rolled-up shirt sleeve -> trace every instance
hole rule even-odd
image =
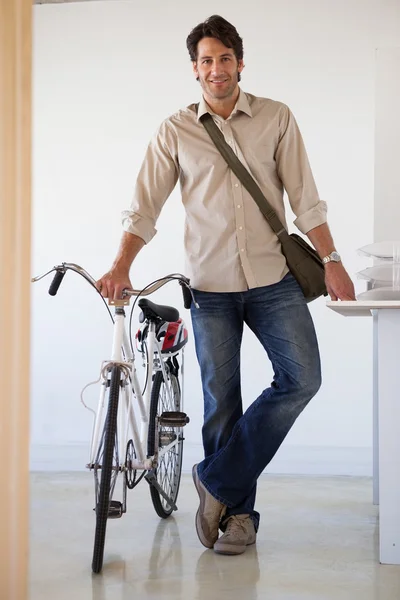
[[[307,155],[302,137],[295,119],[288,107],[283,104],[281,109],[280,120],[280,136],[275,156],[278,174],[287,192],[291,207],[296,217],[294,224],[304,235],[312,229],[327,222],[327,203],[320,199],[318,193]]]
[[[176,185],[179,175],[179,165],[177,157],[177,145],[175,133],[165,120],[148,146],[144,160],[138,175],[133,197],[130,208],[122,212],[122,221],[123,229],[142,238],[147,245],[156,233],[155,225],[164,204]]]

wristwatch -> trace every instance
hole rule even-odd
[[[338,252],[334,251],[333,252],[323,258],[322,261],[325,265],[326,264],[330,262],[339,262],[341,261],[341,257]]]

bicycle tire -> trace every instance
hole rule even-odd
[[[159,484],[171,499],[176,503],[181,479],[183,448],[183,441],[182,428],[163,427],[159,433],[164,435],[174,433],[178,438],[178,443],[168,452],[163,456],[160,463],[155,470],[155,475]],[[166,411],[181,411],[181,392],[178,377],[170,371],[168,375],[173,394],[173,399],[172,403],[161,396],[163,387],[166,385],[163,378],[162,372],[158,371],[155,375],[152,388],[150,404],[149,421],[148,446],[148,451],[149,455],[154,454],[156,433],[156,422],[157,416]],[[173,509],[159,493],[155,487],[150,485],[150,493],[154,508],[158,516],[164,519],[168,518],[172,514]],[[165,477],[163,471],[166,466],[165,461],[165,456],[172,461],[173,469],[173,478],[169,477]]]
[[[101,475],[98,498],[96,506],[96,525],[94,543],[92,566],[92,571],[97,574],[102,570],[107,522],[109,513],[111,480],[112,472],[114,451],[116,440],[117,419],[120,387],[121,372],[120,367],[114,366],[111,373],[109,397],[105,429],[103,458],[101,468]]]

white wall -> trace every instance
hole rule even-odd
[[[377,49],[376,89],[376,119],[375,138],[376,142],[375,169],[375,200],[374,237],[375,241],[394,240],[400,240],[400,181],[398,176],[400,159],[399,141],[400,137],[400,117],[398,108],[400,93],[400,47],[382,47]]]
[[[373,0],[317,0],[247,1],[245,9],[226,0],[207,0],[192,7],[182,0],[164,3],[151,0],[146,3],[114,1],[34,6],[34,163],[33,274],[62,261],[79,262],[97,278],[110,266],[121,235],[120,212],[129,204],[134,182],[148,140],[162,119],[198,98],[200,90],[192,75],[184,40],[192,27],[211,14],[219,13],[235,24],[244,39],[246,64],[242,84],[244,90],[288,103],[300,123],[321,197],[328,201],[330,226],[351,275],[365,265],[354,250],[373,239],[374,99],[375,47],[393,36],[394,28],[385,29],[387,15],[397,16],[391,2],[380,4],[380,18]],[[56,300],[46,295],[47,281],[33,286],[32,325],[32,468],[80,468],[92,420],[79,403],[80,389],[89,381],[97,378],[100,361],[108,357],[111,327],[103,306],[84,281],[69,273]],[[327,310],[322,299],[311,306],[320,341],[324,382],[321,391],[298,421],[269,469],[283,472],[370,473],[371,432],[371,324],[369,319],[347,320]],[[183,269],[182,243],[183,215],[178,189],[174,191],[159,220],[157,237],[141,252],[132,270],[132,282],[137,288],[164,274]],[[186,408],[192,419],[186,435],[186,469],[201,453],[202,393],[192,344],[187,351]],[[271,380],[271,370],[259,345],[249,334],[245,336],[243,348],[243,387],[246,407]],[[179,291],[172,286],[158,293],[155,301],[180,303]]]

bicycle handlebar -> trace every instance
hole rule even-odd
[[[181,274],[175,273],[166,276],[160,279],[153,284],[143,289],[145,290],[127,289],[123,290],[123,297],[132,296],[146,296],[151,294],[170,281],[174,280],[178,280],[182,288],[184,304],[185,308],[190,308],[192,301],[198,306],[194,299],[192,290],[190,286],[190,280]],[[37,282],[51,273],[51,272],[56,271],[55,275],[49,289],[49,294],[55,296],[65,275],[67,270],[71,270],[76,272],[83,276],[93,287],[96,287],[96,281],[90,274],[77,264],[71,263],[63,263],[55,267],[43,275],[34,278],[30,281]]]
[[[180,285],[182,290],[184,307],[187,309],[190,309],[193,300],[196,307],[198,307],[197,303],[194,300],[193,294],[192,290],[185,285],[180,281]]]
[[[62,281],[66,273],[66,270],[56,269],[56,272],[48,291],[49,295],[54,296],[56,295]]]

